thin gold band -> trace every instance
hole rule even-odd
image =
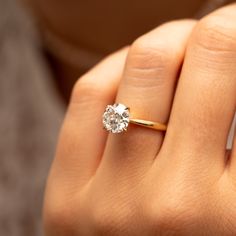
[[[166,131],[167,127],[167,126],[158,122],[154,122],[140,119],[136,119],[130,118],[129,122],[136,125],[142,126],[148,128],[154,129],[155,130]]]
[[[137,125],[155,130],[162,131],[166,131],[167,127],[166,125],[161,123],[147,120],[132,118],[132,116],[130,116],[130,108],[120,103],[116,103],[113,105],[107,105],[107,106],[103,114],[103,127],[108,131],[112,133],[120,133],[127,130],[129,123]]]

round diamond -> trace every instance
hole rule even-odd
[[[110,132],[115,133],[120,133],[127,130],[127,129],[129,122],[129,110],[125,105],[121,104],[116,104],[112,105],[108,105],[103,115],[103,124],[105,129]]]

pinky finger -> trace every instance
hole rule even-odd
[[[101,116],[106,105],[112,103],[115,97],[117,88],[121,77],[127,52],[127,49],[123,49],[107,58],[86,74],[78,81],[74,88],[69,106],[60,136],[55,160],[54,161],[48,183],[48,190],[52,186],[57,186],[57,191],[66,192],[76,191],[89,180],[96,170],[99,164],[103,151],[107,136],[106,132],[103,130],[102,125]]]

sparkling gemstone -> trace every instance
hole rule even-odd
[[[129,110],[125,105],[121,104],[116,104],[112,105],[108,105],[103,115],[103,124],[105,129],[110,132],[115,133],[120,133],[127,130],[127,129],[129,122]]]

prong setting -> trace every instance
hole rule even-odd
[[[129,108],[122,104],[118,103],[115,103],[117,104],[107,106],[103,115],[103,125],[106,130],[112,133],[120,133],[127,130],[129,123],[129,114],[130,116]]]

